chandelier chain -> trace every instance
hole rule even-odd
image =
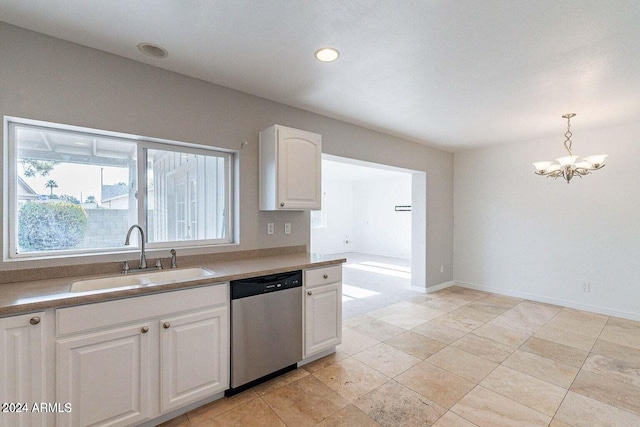
[[[572,155],[572,143],[571,139],[572,133],[570,130],[570,120],[571,116],[567,114],[567,130],[564,135],[566,139],[564,143],[564,145],[570,155]]]

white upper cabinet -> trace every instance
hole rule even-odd
[[[321,210],[321,135],[278,125],[274,125],[260,133],[259,183],[260,187],[260,210]]]

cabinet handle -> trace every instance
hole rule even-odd
[[[328,277],[328,274],[324,274],[323,277],[324,279],[328,279],[329,275]]]
[[[284,201],[283,203],[282,201],[280,204],[281,207],[284,207],[285,205]]]
[[[310,297],[312,295],[312,291],[308,291],[307,293]]]
[[[30,323],[31,325],[35,325],[39,324],[41,320],[40,317],[34,317],[30,319]]]
[[[167,329],[171,327],[169,326],[171,326],[169,322],[165,322],[163,325],[164,329]]]
[[[141,328],[141,332],[143,333],[147,333],[149,331],[149,327],[147,326],[145,326]]]

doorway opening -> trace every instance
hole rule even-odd
[[[425,217],[425,201],[426,173],[327,155],[323,155],[322,166],[322,210],[311,212],[311,252],[334,255],[339,254],[348,259],[343,269],[343,317],[348,318],[423,294],[424,290],[425,238],[426,223],[419,220]]]

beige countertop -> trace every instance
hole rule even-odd
[[[143,285],[121,289],[108,289],[93,291],[70,293],[70,287],[74,281],[103,277],[117,277],[118,273],[74,276],[0,284],[0,317],[74,305],[84,304],[169,291],[197,286],[303,269],[335,265],[346,262],[346,258],[319,255],[304,252],[281,255],[253,257],[234,260],[203,261],[196,264],[192,263],[179,268],[202,267],[211,270],[215,275],[204,278],[177,283],[170,283],[154,285]]]

